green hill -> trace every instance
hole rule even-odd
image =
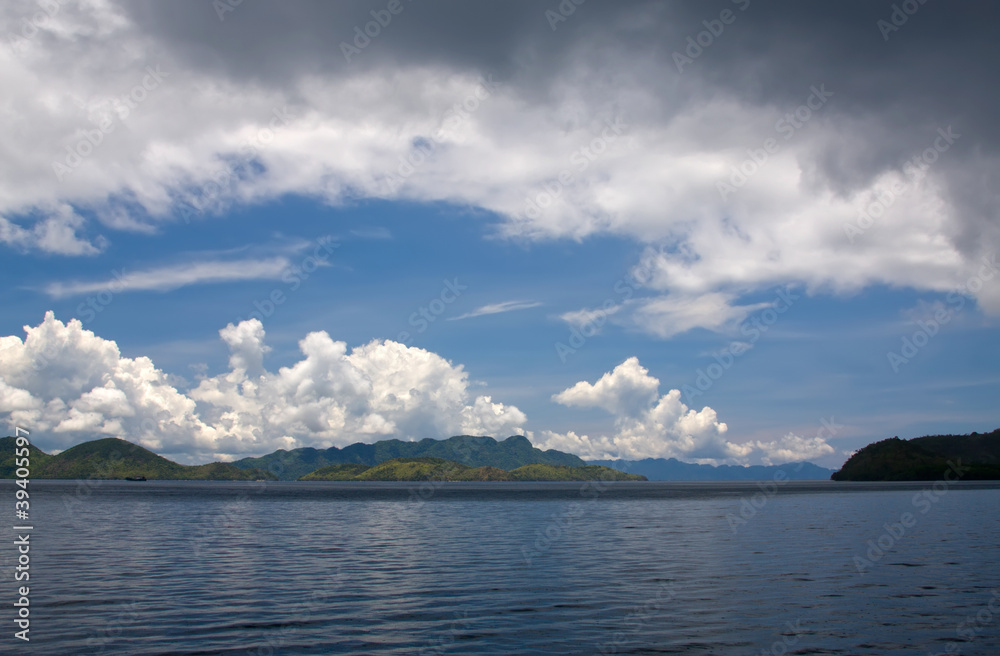
[[[939,480],[950,467],[949,461],[956,462],[960,460],[963,467],[968,467],[969,471],[962,476],[963,480],[1000,480],[1000,429],[985,434],[975,433],[967,435],[935,435],[903,440],[895,437],[870,444],[855,453],[830,479],[840,481],[874,481]]]
[[[301,477],[302,481],[424,481],[428,480],[447,481],[531,481],[646,480],[643,476],[627,474],[605,467],[593,465],[579,466],[536,464],[522,466],[509,471],[493,466],[471,467],[458,462],[432,457],[396,458],[371,466],[360,464],[342,464],[328,466]]]
[[[105,438],[80,444],[53,456],[31,447],[30,479],[119,479],[142,476],[150,480],[276,480],[274,476],[265,471],[238,468],[229,463],[219,462],[193,466],[180,465],[133,443],[117,438]],[[15,437],[0,438],[0,478],[14,478]]]
[[[15,472],[17,468],[16,461],[16,437],[5,437],[0,439],[0,478],[16,478]],[[29,470],[33,477],[36,466],[43,466],[52,456],[46,454],[33,445],[29,445]]]
[[[438,458],[455,462],[471,467],[489,466],[507,470],[530,464],[541,464],[569,466],[582,466],[587,464],[577,456],[554,450],[541,450],[534,447],[528,439],[522,436],[513,436],[501,441],[485,436],[473,436],[461,435],[442,440],[426,439],[414,442],[407,442],[395,439],[380,441],[372,444],[356,443],[343,448],[332,447],[324,450],[307,447],[288,451],[281,450],[259,457],[247,458],[231,463],[239,468],[258,468],[268,470],[283,480],[294,480],[322,468],[342,464],[360,464],[372,466],[397,458]]]

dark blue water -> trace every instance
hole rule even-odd
[[[763,491],[746,484],[494,484],[412,484],[32,482],[31,486],[30,643],[14,640],[15,550],[10,522],[0,554],[3,608],[0,653],[53,654],[734,654],[1000,654],[1000,489],[959,484],[917,497],[927,485],[868,485],[793,483]],[[14,486],[5,480],[0,506],[14,512]]]

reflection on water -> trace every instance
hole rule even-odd
[[[732,521],[757,489],[748,484],[622,484],[581,496],[582,484],[450,485],[436,487],[425,503],[410,485],[178,483],[103,483],[78,496],[76,482],[32,481],[32,640],[28,654],[453,654],[486,653],[772,654],[1000,653],[1000,600],[982,612],[1000,593],[1000,489],[953,489],[924,514],[914,510],[914,486],[844,486],[836,484],[790,484],[740,523]],[[906,511],[917,518],[862,575],[855,563]],[[3,484],[3,503],[13,506],[13,485]],[[14,626],[8,604],[4,624]]]

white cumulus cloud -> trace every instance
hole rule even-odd
[[[631,357],[594,383],[583,381],[553,396],[553,401],[572,407],[594,407],[603,409],[615,417],[615,435],[592,438],[571,433],[563,434],[543,432],[539,440],[548,448],[565,448],[587,458],[609,458],[681,457],[704,460],[725,460],[746,456],[751,448],[725,441],[726,424],[718,421],[716,412],[707,406],[699,411],[688,408],[680,399],[680,391],[672,390],[661,396],[659,392],[660,381],[643,368],[636,357]]]
[[[64,448],[91,438],[114,436],[137,442],[162,454],[194,462],[266,453],[279,448],[337,446],[392,437],[403,439],[442,438],[461,433],[500,436],[522,433],[526,417],[518,408],[471,394],[467,372],[436,354],[388,340],[372,342],[350,349],[324,332],[311,332],[299,342],[302,359],[273,373],[263,366],[268,349],[262,324],[255,319],[224,327],[219,334],[230,350],[229,371],[216,376],[202,378],[194,389],[179,391],[168,376],[145,357],[123,358],[116,343],[84,329],[77,319],[63,324],[50,311],[39,326],[25,326],[26,337],[0,336],[0,411],[11,425],[29,425],[46,438],[41,447]]]
[[[767,464],[805,459],[833,453],[833,449],[821,438],[806,439],[791,435],[772,442],[736,443],[726,439],[727,425],[719,421],[715,410],[707,406],[698,411],[683,404],[679,390],[673,389],[660,396],[660,381],[648,372],[635,357],[631,357],[593,383],[582,381],[552,397],[554,401],[570,407],[600,408],[615,416],[614,435],[586,436],[574,432],[560,433],[545,430],[535,438],[542,447],[569,451],[590,459],[606,459],[676,458],[714,464],[725,462],[745,463],[753,457]]]

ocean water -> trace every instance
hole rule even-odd
[[[3,608],[0,653],[47,654],[724,654],[1000,654],[1000,484],[849,484],[826,482],[752,485],[739,483],[539,484],[422,484],[31,481],[30,643],[15,639],[15,535],[9,523],[0,553]],[[14,515],[14,482],[3,481],[0,505]]]

